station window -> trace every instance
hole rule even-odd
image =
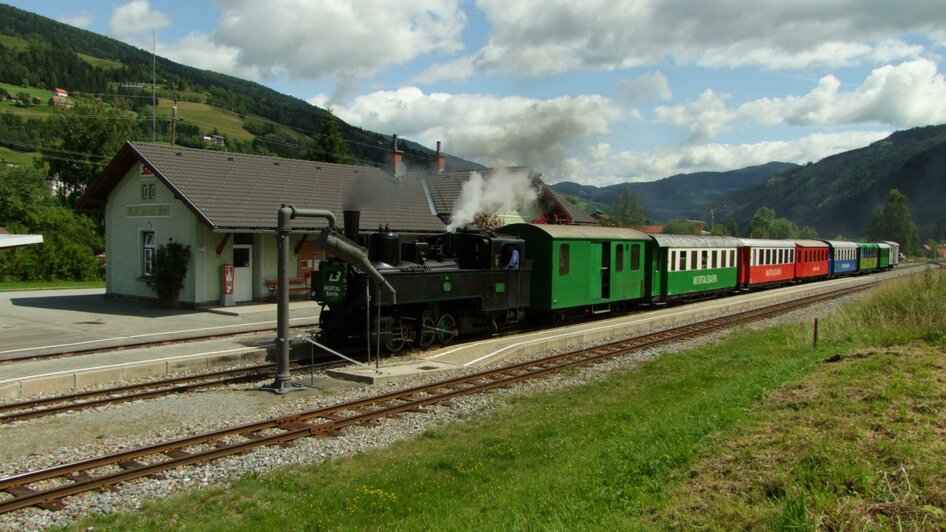
[[[569,244],[561,244],[559,250],[559,276],[566,276],[569,272]]]
[[[625,245],[620,243],[616,247],[615,268],[616,272],[620,272],[623,271],[624,263],[624,251]]]
[[[154,200],[156,196],[156,187],[154,183],[146,183],[141,185],[141,200]]]
[[[152,270],[155,250],[155,233],[152,231],[144,231],[142,234],[142,275],[149,278],[152,274]]]
[[[631,245],[631,261],[630,270],[636,271],[640,269],[640,246],[636,245]]]

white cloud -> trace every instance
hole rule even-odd
[[[496,166],[509,165],[556,166],[569,148],[609,132],[611,123],[623,117],[620,108],[606,98],[599,96],[562,97],[546,100],[515,96],[503,97],[469,94],[425,93],[414,86],[392,91],[383,91],[357,97],[349,103],[335,107],[334,111],[341,119],[371,130],[396,133],[428,145],[443,140],[446,152]]]
[[[261,76],[258,69],[251,66],[240,66],[237,62],[239,50],[214,43],[205,35],[198,33],[191,33],[179,41],[170,43],[159,42],[158,53],[176,62],[199,68],[255,80]]]
[[[802,164],[816,161],[833,154],[862,147],[888,136],[892,131],[852,131],[835,133],[817,133],[787,141],[770,141],[740,144],[713,144],[693,145],[675,148],[661,148],[649,151],[627,150],[604,157],[598,156],[599,147],[591,147],[584,157],[566,159],[554,172],[550,171],[544,176],[549,182],[574,181],[586,184],[601,186],[630,181],[650,181],[681,173],[690,173],[702,171],[726,171],[778,161]]]
[[[777,126],[818,126],[878,123],[903,128],[946,122],[946,81],[934,62],[924,58],[895,65],[887,65],[873,70],[860,87],[850,91],[841,91],[841,81],[831,75],[821,78],[815,88],[805,95],[758,99],[744,103],[733,109],[726,108],[725,99],[708,90],[697,100],[674,106],[662,106],[655,109],[655,122],[687,130],[694,141],[712,139],[721,131],[735,126],[736,121],[746,125]]]
[[[110,33],[115,37],[131,44],[149,49],[152,39],[152,31],[166,27],[170,24],[170,20],[163,12],[152,10],[148,0],[132,0],[131,2],[121,5],[114,10],[110,23]]]
[[[94,21],[94,17],[88,13],[84,12],[78,14],[62,16],[58,20],[63,23],[79,28],[86,29],[90,27]]]
[[[656,122],[673,126],[679,129],[685,129],[689,131],[691,141],[700,141],[715,138],[720,131],[724,129],[733,117],[733,112],[727,109],[725,101],[730,97],[726,94],[717,94],[711,90],[705,90],[696,101],[691,101],[677,106],[660,106],[654,109]]]
[[[829,2],[786,2],[782,0],[757,0],[750,5],[729,0],[704,0],[696,4],[688,0],[587,0],[579,3],[568,0],[477,0],[477,5],[492,26],[487,43],[473,54],[451,60],[447,67],[433,66],[419,78],[425,82],[461,77],[466,72],[502,72],[526,77],[560,73],[582,68],[609,70],[656,64],[669,58],[678,63],[720,68],[753,66],[768,69],[836,67],[914,59],[927,53],[923,46],[902,41],[904,35],[942,42],[946,23],[946,11],[939,0],[914,0],[902,3],[837,0]]]
[[[218,0],[222,14],[212,39],[219,45],[238,50],[237,61],[240,66],[256,68],[265,75],[284,72],[293,79],[318,79],[331,76],[341,86],[341,92],[363,77],[408,63],[418,57],[434,53],[455,53],[462,49],[461,35],[467,19],[458,0],[419,0],[411,2],[396,2],[389,0],[361,0],[356,3],[333,0],[314,2],[303,0]]]
[[[620,80],[617,89],[618,97],[624,101],[631,103],[641,102],[655,98],[663,100],[668,100],[672,98],[672,92],[667,78],[658,70],[656,71],[642,74],[633,80]]]

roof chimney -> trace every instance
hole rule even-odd
[[[393,150],[390,152],[392,156],[391,159],[391,165],[390,170],[393,175],[398,176],[403,173],[403,163],[402,161],[404,152],[398,149],[398,137],[395,133],[393,136]]]
[[[432,159],[432,174],[438,174],[442,173],[445,169],[445,156],[441,152],[441,141],[437,141],[436,147],[436,153]]]

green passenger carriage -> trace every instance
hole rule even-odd
[[[644,233],[631,229],[568,225],[512,224],[501,228],[502,233],[514,235],[525,240],[528,257],[532,261],[531,298],[532,310],[544,311],[589,310],[593,312],[607,312],[613,307],[640,301],[646,293],[647,248],[653,240]]]
[[[732,237],[658,234],[653,234],[652,250],[649,254],[652,284],[650,292],[651,299],[662,301],[735,289],[737,282],[737,266],[738,256],[737,249],[743,245],[740,240]]]
[[[877,267],[880,269],[889,269],[891,265],[891,246],[885,242],[877,243],[878,249]]]
[[[879,245],[875,243],[858,243],[858,271],[870,271],[878,268]]]

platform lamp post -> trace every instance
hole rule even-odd
[[[297,217],[318,217],[327,219],[330,229],[336,225],[336,219],[333,213],[327,210],[303,209],[296,209],[290,206],[282,205],[277,212],[277,267],[278,271],[277,286],[277,336],[276,340],[277,368],[275,379],[272,384],[260,389],[282,395],[294,391],[303,390],[304,386],[293,382],[290,371],[289,308],[288,272],[289,264],[289,247],[288,238],[291,230],[290,221]]]

